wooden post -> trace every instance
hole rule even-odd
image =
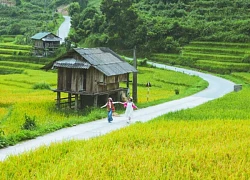
[[[94,105],[93,103],[94,107],[97,107],[98,97],[98,95],[94,95]]]
[[[75,109],[77,112],[78,108],[78,94],[76,94],[75,97]]]
[[[133,75],[133,101],[136,102],[137,102],[137,72],[134,72]],[[134,65],[135,69],[137,69],[137,65],[136,52],[136,47],[135,45],[133,53],[133,57]]]
[[[146,87],[148,88],[147,97],[147,103],[149,99],[149,92],[151,85],[151,83],[149,82],[147,82]]]
[[[68,93],[68,107],[71,108],[71,95],[72,94]]]
[[[129,73],[127,73],[127,88],[126,97],[129,97],[130,95],[129,82]]]
[[[61,96],[60,92],[57,92],[57,108],[60,109],[60,102]]]
[[[129,73],[127,73],[127,88],[129,88]]]

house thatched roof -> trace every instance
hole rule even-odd
[[[42,69],[48,70],[60,67],[69,68],[77,68],[88,69],[91,67],[93,67],[101,72],[107,76],[111,76],[116,75],[137,72],[135,68],[125,61],[114,52],[108,48],[104,47],[100,47],[102,48],[75,48],[65,54],[49,64],[43,67]],[[74,59],[73,54],[76,53],[80,55],[83,59],[84,60],[78,60]]]

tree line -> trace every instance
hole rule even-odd
[[[238,42],[250,42],[250,20],[249,16],[250,4],[250,0],[219,0],[221,1],[212,0],[208,1],[204,0],[110,0],[57,0],[53,1],[25,0],[16,0],[16,6],[12,7],[0,4],[0,35],[16,35],[21,34],[30,37],[38,32],[45,31],[56,32],[57,20],[59,15],[56,10],[57,7],[64,4],[70,4],[69,9],[69,14],[72,18],[71,24],[73,29],[67,41],[74,43],[76,46],[80,45],[86,47],[107,46],[117,50],[124,50],[131,49],[135,47],[142,52],[151,53],[157,52],[170,53],[177,53],[181,51],[181,47],[194,40],[203,41]],[[98,2],[98,6],[92,4]]]
[[[69,12],[72,17],[72,28],[75,30],[69,35],[69,40],[74,43],[86,46],[108,46],[114,49],[130,49],[135,46],[139,49],[145,52],[163,52],[178,53],[182,46],[194,40],[205,41],[243,42],[250,42],[250,34],[249,17],[250,1],[246,0],[237,0],[233,1],[227,0],[222,0],[218,1],[214,0],[209,1],[195,0],[119,0],[115,1],[111,0],[101,0],[99,9],[92,6],[87,6],[87,0],[83,7],[77,2],[70,4]]]
[[[55,32],[58,25],[58,21],[59,15],[57,11],[57,7],[63,4],[68,4],[72,2],[69,0],[61,0],[51,1],[47,0],[43,1],[37,0],[16,0],[15,6],[9,6],[5,4],[0,4],[0,35],[23,35],[27,40],[36,33],[44,31]],[[19,43],[29,43],[28,41]]]

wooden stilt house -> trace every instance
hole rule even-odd
[[[108,97],[112,97],[116,101],[122,100],[122,94],[126,94],[128,90],[129,86],[129,73],[136,73],[137,71],[135,68],[125,61],[109,48],[101,47],[103,48],[75,48],[69,51],[49,64],[42,68],[46,70],[53,69],[58,69],[57,89],[53,91],[57,93],[57,107],[61,109],[62,103],[66,104],[68,108],[82,109],[87,106],[95,106],[102,105],[106,102]],[[67,94],[67,97],[62,97],[61,93]],[[121,81],[126,86],[120,87]],[[66,99],[67,103],[62,101]]]
[[[59,48],[60,44],[61,38],[52,33],[48,32],[40,32],[31,37],[34,43],[33,48],[33,54],[37,56],[47,56],[52,55],[54,54],[56,49]]]

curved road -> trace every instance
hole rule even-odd
[[[234,91],[234,83],[225,79],[211,75],[191,70],[164,65],[156,63],[149,62],[149,64],[151,64],[159,68],[161,68],[176,71],[185,73],[191,75],[195,75],[200,77],[205,80],[209,83],[209,86],[204,90],[188,97],[173,101],[164,103],[159,105],[153,106],[136,111],[135,112],[134,118],[138,119],[142,119],[144,120],[140,120],[144,122],[157,117],[164,114],[171,112],[177,111],[183,109],[192,108],[199,105],[209,101],[215,99],[219,98],[230,92]]]
[[[70,30],[71,22],[70,24],[71,18],[68,16],[63,16],[65,20],[64,21],[61,25],[58,30],[58,36],[63,39],[60,41],[61,45],[64,41],[65,43],[65,39],[68,35]]]
[[[171,112],[177,111],[183,109],[192,108],[196,106],[200,105],[214,99],[219,98],[228,93],[232,92],[234,89],[234,83],[231,82],[222,78],[207,74],[186,69],[168,66],[150,62],[148,63],[152,64],[157,67],[185,73],[191,75],[196,75],[206,80],[209,84],[208,88],[200,92],[188,97],[145,108],[141,109],[135,111],[133,117],[133,121],[145,122],[164,114]],[[108,123],[106,118],[68,128],[62,129],[52,133],[42,136],[36,138],[31,140],[20,143],[14,146],[11,146],[4,149],[0,149],[0,160],[4,160],[10,155],[15,155],[38,148],[39,146],[51,144],[53,142],[57,142],[69,140],[74,139],[87,139],[91,138],[108,133],[115,130],[128,126],[126,122],[126,118],[123,113],[121,116],[115,117],[113,123]],[[67,36],[60,36],[64,38]]]

